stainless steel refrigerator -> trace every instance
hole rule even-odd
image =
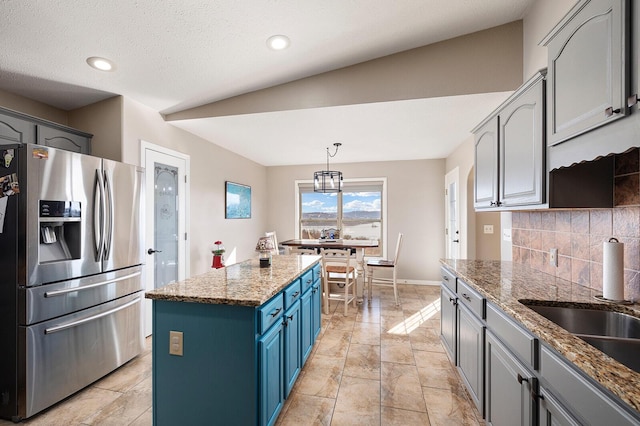
[[[0,417],[16,421],[32,416],[97,380],[142,352],[144,345],[142,324],[143,294],[142,265],[144,260],[142,234],[144,169],[104,159],[37,145],[28,144],[14,146],[0,145],[0,344],[5,347],[0,351]]]

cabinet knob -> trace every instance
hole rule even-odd
[[[621,112],[621,110],[622,109],[618,108],[614,110],[613,107],[609,107],[605,109],[605,113],[606,117],[611,117],[613,114],[617,114]]]

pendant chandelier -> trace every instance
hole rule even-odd
[[[335,150],[334,154],[330,154],[329,147],[326,148],[327,156],[327,170],[318,171],[314,172],[314,192],[329,193],[341,192],[341,188],[343,177],[341,172],[329,170],[329,158],[333,158],[337,153],[341,143],[334,143]]]

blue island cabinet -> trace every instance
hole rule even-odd
[[[153,424],[157,426],[184,424],[195,425],[225,424],[244,425],[271,425],[275,423],[285,401],[320,331],[320,268],[316,263],[312,268],[300,275],[265,303],[257,307],[225,304],[195,303],[157,299],[153,299]],[[183,356],[170,355],[170,331],[183,332]]]

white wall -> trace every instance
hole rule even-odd
[[[332,169],[341,170],[346,178],[386,177],[388,187],[388,216],[387,220],[389,256],[393,253],[398,233],[404,232],[403,248],[400,256],[398,273],[400,279],[436,281],[439,276],[439,259],[444,257],[445,246],[444,233],[444,190],[445,160],[416,160],[368,163],[332,164]],[[276,230],[279,240],[292,239],[295,235],[295,180],[312,179],[314,171],[327,167],[322,165],[309,166],[269,167],[267,171],[269,190],[268,215],[268,228]]]
[[[576,0],[536,0],[532,5],[527,14],[523,20],[523,82],[529,79],[537,70],[547,67],[547,47],[539,45],[540,41],[544,38],[577,2]]]
[[[460,179],[459,186],[460,230],[461,258],[466,259],[474,259],[476,242],[475,235],[475,220],[472,216],[474,215],[474,209],[472,200],[473,188],[473,181],[469,182],[469,175],[473,172],[474,158],[474,138],[471,136],[464,140],[459,146],[446,160],[445,167],[447,173],[454,169],[455,167],[459,167],[459,173]]]
[[[190,156],[191,171],[190,188],[191,193],[190,214],[190,274],[196,275],[210,270],[211,263],[210,247],[215,240],[222,240],[227,250],[226,257],[240,261],[255,256],[255,245],[259,236],[263,235],[266,230],[266,218],[268,191],[265,167],[251,161],[165,122],[160,114],[145,106],[129,99],[124,99],[122,148],[123,156],[122,161],[133,164],[139,164],[140,148],[140,139],[175,150]],[[224,214],[224,180],[228,180],[252,186],[252,219],[225,219]]]

